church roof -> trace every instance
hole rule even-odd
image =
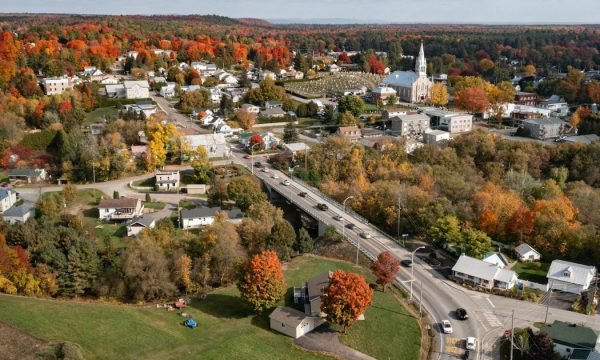
[[[411,87],[419,77],[418,74],[412,71],[395,71],[386,77],[381,83],[391,86],[402,87]]]

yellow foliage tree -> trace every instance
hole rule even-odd
[[[431,100],[433,105],[436,106],[441,107],[447,105],[448,101],[448,93],[447,89],[445,85],[441,83],[434,83],[431,89]]]
[[[531,76],[535,75],[537,71],[535,66],[531,64],[528,65],[527,65],[523,68],[523,72],[525,76]]]

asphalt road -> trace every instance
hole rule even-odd
[[[151,93],[150,96],[156,103],[161,110],[166,113],[171,121],[175,123],[178,127],[183,128],[191,128],[201,133],[210,133],[211,131],[203,128],[194,122],[190,120],[189,116],[182,114],[174,108],[172,104],[166,99],[160,96]]]

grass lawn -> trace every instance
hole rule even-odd
[[[154,202],[144,202],[144,207],[150,209],[161,210],[165,208],[166,204],[163,202],[158,201],[160,202],[152,201]]]
[[[133,184],[134,186],[145,187],[154,187],[156,182],[155,177],[150,177],[150,178],[134,181]]]
[[[322,355],[306,352],[296,348],[290,338],[269,329],[268,315],[255,316],[239,298],[236,286],[215,290],[203,300],[195,299],[186,311],[199,323],[198,328],[191,330],[180,325],[183,319],[175,313],[149,306],[143,307],[71,302],[7,296],[0,296],[0,319],[10,325],[44,339],[52,341],[71,341],[81,345],[86,359],[284,359],[327,359]],[[419,330],[416,322],[394,298],[391,291],[384,293],[376,290],[373,305],[367,312],[365,321],[360,322],[350,329],[348,335],[340,335],[343,342],[377,358],[417,359],[419,352]],[[347,263],[307,256],[295,259],[287,265],[285,273],[289,290],[281,304],[292,302],[290,288],[321,272],[338,269],[360,272],[366,275],[370,272]]]
[[[84,125],[88,125],[96,123],[102,122],[104,118],[110,118],[108,117],[116,118],[118,115],[118,110],[114,107],[102,107],[95,110],[87,114],[84,120]]]
[[[546,277],[550,264],[546,263],[538,262],[519,262],[513,266],[511,269],[517,273],[519,278],[522,279],[542,284],[547,284],[547,279]]]

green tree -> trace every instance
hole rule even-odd
[[[365,104],[361,98],[357,96],[343,96],[339,101],[338,105],[338,109],[339,113],[343,113],[348,111],[354,115],[355,117],[358,116],[364,112]]]
[[[283,139],[285,143],[294,143],[298,141],[298,133],[295,125],[294,122],[288,122],[284,128],[284,132]]]
[[[73,203],[77,197],[77,187],[71,184],[68,184],[63,187],[63,192],[62,190],[64,200],[69,204]]]
[[[194,171],[195,180],[200,183],[204,184],[209,181],[209,172],[212,165],[209,159],[208,154],[204,146],[200,145],[195,151],[194,156],[192,163],[192,167]]]
[[[278,219],[274,224],[271,230],[268,240],[268,245],[270,249],[275,250],[280,258],[287,261],[290,257],[290,250],[295,241],[296,235],[293,227],[287,220],[283,219]]]
[[[465,254],[472,257],[481,258],[484,254],[490,250],[491,246],[491,240],[486,233],[472,228],[463,228],[461,232],[462,234],[462,243],[459,244],[459,248],[464,249]]]
[[[266,200],[266,196],[262,191],[259,183],[249,176],[242,176],[232,180],[228,186],[227,191],[230,199],[234,200],[239,208],[243,211],[245,211],[253,204]]]
[[[120,195],[118,191],[114,190],[116,191],[113,191],[113,199],[120,199]]]
[[[314,245],[314,241],[306,229],[303,226],[299,231],[298,236],[294,244],[293,249],[302,254],[307,253],[311,253]]]
[[[349,111],[344,111],[338,118],[338,125],[343,126],[356,125],[357,122],[355,116]]]

